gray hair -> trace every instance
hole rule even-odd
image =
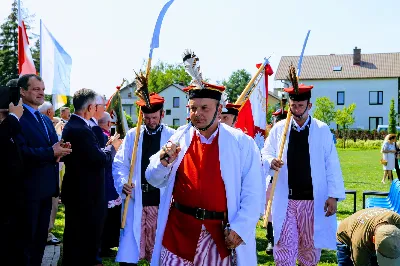
[[[111,122],[112,119],[111,118],[110,114],[108,112],[104,112],[103,117],[98,120],[98,124],[100,125],[105,124],[109,122]]]
[[[86,89],[84,88],[75,92],[74,96],[73,97],[73,104],[76,112],[77,111],[84,111],[90,104],[94,104],[96,99],[96,92],[90,89]]]
[[[51,109],[53,106],[49,101],[45,101],[43,104],[38,107],[38,109],[40,113],[44,113],[48,111],[47,110]]]
[[[70,108],[68,107],[61,107],[60,110],[61,114],[62,113],[66,110],[70,110]]]
[[[96,96],[95,104],[101,105],[105,104],[105,100],[104,97],[98,94]]]

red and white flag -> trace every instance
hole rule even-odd
[[[241,129],[247,134],[255,139],[255,141],[260,149],[263,147],[265,138],[265,132],[267,125],[266,119],[267,117],[268,89],[268,77],[273,74],[273,70],[269,64],[265,68],[265,72],[258,84],[251,94],[249,98],[245,103],[239,113],[237,121],[235,127]],[[257,64],[258,69],[262,64]]]
[[[22,20],[20,8],[20,1],[18,1],[18,66],[19,76],[21,76],[25,74],[37,74],[31,52],[29,46],[29,40],[26,31],[25,25],[23,20]]]

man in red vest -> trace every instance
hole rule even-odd
[[[255,229],[259,216],[259,207],[261,203],[261,164],[259,150],[253,139],[246,135],[241,131],[219,122],[222,109],[220,102],[221,93],[226,89],[222,86],[209,84],[195,77],[201,76],[195,73],[199,67],[195,65],[199,58],[189,53],[183,58],[186,68],[193,78],[192,84],[183,90],[189,93],[190,124],[179,128],[162,150],[150,158],[150,163],[146,171],[146,177],[149,183],[156,187],[167,187],[160,201],[156,240],[151,265],[251,265],[257,265],[255,238]]]

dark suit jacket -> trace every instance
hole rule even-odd
[[[104,170],[106,165],[111,162],[116,152],[114,148],[110,145],[103,150],[100,145],[98,140],[95,134],[85,121],[73,114],[63,130],[62,138],[67,142],[71,143],[73,152],[64,159],[66,170],[63,180],[63,186],[62,198],[66,206],[69,202],[74,203],[93,205],[91,207],[97,206],[102,204],[106,207],[104,191],[105,184],[104,177]]]
[[[39,200],[48,197],[56,197],[59,193],[59,165],[56,161],[52,146],[59,141],[54,127],[50,119],[44,115],[42,116],[46,126],[49,135],[49,139],[47,136],[33,114],[28,110],[24,108],[24,113],[20,119],[21,131],[23,133],[17,136],[17,141],[20,146],[25,164],[24,175],[24,190],[25,196],[29,199]]]
[[[96,259],[100,246],[103,227],[107,209],[107,203],[105,197],[105,190],[104,169],[106,165],[111,162],[116,152],[113,146],[109,146],[104,149],[101,148],[98,140],[95,134],[85,121],[79,117],[72,115],[69,121],[64,128],[62,137],[66,142],[70,142],[72,146],[72,153],[66,156],[64,160],[66,167],[66,171],[63,179],[62,192],[62,200],[65,205],[65,217],[64,250],[63,261],[64,265],[75,265],[74,263],[79,262],[79,265],[92,265],[96,264]],[[81,239],[84,234],[86,239]]]
[[[104,148],[107,142],[107,139],[106,139],[104,134],[100,126],[94,126],[93,125],[92,130],[96,136],[97,139],[101,148]]]
[[[0,180],[0,198],[1,202],[9,202],[12,198],[15,204],[15,200],[19,200],[22,193],[21,188],[23,184],[23,161],[20,147],[16,144],[15,139],[21,132],[21,127],[17,119],[13,115],[8,115],[0,125],[0,145],[1,149],[0,156],[0,168],[2,172]],[[14,210],[18,212],[20,210],[13,204],[5,204],[2,206],[6,208],[11,207],[10,211]],[[3,211],[0,215],[4,213],[4,209]],[[10,214],[7,211],[6,214]]]

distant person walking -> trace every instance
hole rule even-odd
[[[395,165],[396,155],[395,157],[396,149],[395,145],[396,139],[396,135],[394,134],[388,134],[385,138],[382,146],[381,151],[383,158],[383,160],[387,161],[383,165],[384,174],[381,181],[384,185],[385,183],[386,178],[387,178],[392,181],[393,180],[392,171],[395,167]]]

